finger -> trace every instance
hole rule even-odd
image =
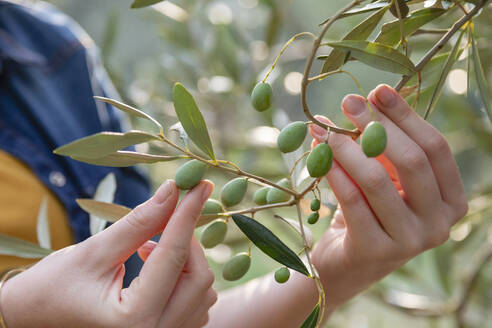
[[[168,180],[158,189],[154,196],[134,209],[127,215],[100,233],[95,235],[87,240],[84,247],[91,249],[91,262],[100,267],[114,266],[114,264],[123,262],[137,250],[141,245],[163,229],[168,221],[175,208],[178,198],[178,192],[174,181]],[[105,252],[101,252],[102,248]]]
[[[395,219],[395,215],[402,217],[410,217],[411,213],[397,191],[383,166],[375,158],[367,158],[363,153],[359,145],[349,137],[336,133],[330,133],[329,140],[329,144],[332,149],[334,157],[340,165],[361,189],[371,208],[376,215],[384,229],[393,239],[400,239],[404,237],[410,223],[409,220],[400,221]]]
[[[188,258],[191,240],[197,220],[203,207],[204,202],[208,199],[213,188],[213,184],[208,181],[202,181],[199,185],[195,187],[185,195],[166,226],[157,245],[147,259],[140,273],[138,282],[130,285],[129,289],[132,295],[148,303],[163,308],[172,291]]]
[[[440,203],[441,199],[440,192],[431,166],[424,151],[397,126],[383,114],[381,113],[373,106],[374,115],[377,121],[381,123],[385,128],[387,135],[387,144],[384,154],[395,166],[404,191],[410,207],[419,213],[426,213],[432,206]],[[342,110],[349,120],[362,132],[373,119],[367,106],[365,98],[357,95],[347,95],[342,102]]]
[[[430,162],[440,190],[443,200],[449,204],[456,204],[462,210],[466,205],[466,199],[463,186],[457,165],[449,146],[445,139],[435,128],[416,113],[394,89],[386,85],[379,85],[368,97],[379,109],[383,113],[398,126],[424,150]]]
[[[332,167],[326,176],[327,180],[341,207],[344,214],[344,218],[348,233],[352,236],[352,241],[362,242],[367,245],[371,244],[382,237],[386,235],[370,208],[360,190],[335,160]]]
[[[145,262],[152,251],[154,250],[157,245],[157,243],[151,240],[147,240],[143,245],[138,248],[137,252],[141,260]]]
[[[209,315],[208,313],[211,307],[216,303],[217,299],[217,294],[214,289],[209,289],[205,298],[198,308],[189,316],[180,328],[195,328],[204,326],[208,323],[209,319]]]
[[[214,276],[211,270],[209,269],[208,264],[202,249],[197,240],[193,238],[191,243],[190,254],[184,270],[180,277],[171,297],[163,311],[159,323],[158,327],[179,327],[188,318],[189,314],[194,312],[206,298],[206,295],[214,280]]]

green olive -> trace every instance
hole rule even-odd
[[[252,105],[257,111],[262,112],[270,108],[272,99],[273,92],[272,88],[270,84],[265,82],[260,82],[255,85],[252,91],[251,95],[251,99]]]
[[[307,126],[305,122],[296,121],[298,122],[293,122],[283,128],[278,137],[277,141],[278,147],[282,153],[287,153],[292,152],[299,148],[303,143],[307,134]]]
[[[220,213],[224,211],[222,204],[218,201],[214,199],[208,199],[205,203],[203,209],[201,213],[203,215]]]
[[[202,244],[205,248],[212,248],[224,241],[227,231],[227,224],[225,220],[220,219],[213,222],[203,230],[200,240]]]
[[[239,204],[243,199],[246,193],[247,189],[247,180],[244,178],[235,178],[224,185],[221,191],[221,201],[226,207],[230,207]]]
[[[267,193],[266,200],[267,198],[267,203],[270,204],[284,202],[288,201],[291,197],[292,196],[288,193],[282,190],[276,188],[270,187]],[[277,182],[278,185],[283,187],[286,188],[291,188],[291,184],[289,180],[285,178]]]
[[[290,277],[290,272],[288,268],[287,267],[283,267],[277,270],[276,269],[274,276],[276,281],[281,284],[287,282]]]
[[[263,187],[259,189],[254,193],[253,198],[254,203],[258,205],[266,205],[267,203],[267,194],[270,188],[272,187]]]
[[[224,265],[222,273],[224,279],[229,281],[233,281],[237,280],[241,278],[246,274],[250,267],[251,263],[251,259],[248,253],[239,253],[233,257]]]
[[[178,188],[185,190],[191,189],[197,185],[202,179],[205,173],[206,169],[206,164],[200,161],[196,160],[190,160],[181,166],[177,171],[175,177],[175,181]]]
[[[315,212],[311,213],[308,217],[307,222],[310,224],[314,224],[318,221],[319,217],[319,213],[318,212]]]
[[[409,12],[409,8],[405,1],[403,0],[396,0],[395,2],[396,2],[399,8],[401,19],[406,18]],[[394,17],[399,18],[397,8],[395,4],[395,3],[392,6],[391,4],[390,11],[391,13]]]
[[[363,151],[367,157],[376,157],[383,153],[386,147],[387,141],[387,136],[386,131],[383,125],[376,121],[371,121],[365,128],[361,138],[361,147]]]
[[[330,169],[332,164],[333,158],[331,147],[328,144],[322,143],[316,146],[311,152],[308,156],[307,161],[307,168],[309,173],[311,177],[316,177],[314,178],[322,177],[327,174]]]
[[[312,211],[318,211],[320,209],[321,203],[319,199],[313,199],[311,202],[310,207]]]

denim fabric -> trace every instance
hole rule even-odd
[[[88,35],[72,20],[52,6],[43,2],[31,2],[27,5],[21,2],[0,0],[0,148],[15,156],[29,166],[42,182],[54,192],[65,207],[77,242],[90,237],[88,215],[75,204],[75,198],[93,197],[96,188],[101,179],[111,172],[115,174],[118,185],[114,202],[133,207],[149,198],[149,185],[144,175],[135,168],[113,168],[94,166],[52,154],[53,149],[79,138],[102,131],[122,131],[122,113],[106,104],[94,101],[94,95],[118,98],[97,56],[97,49]]]

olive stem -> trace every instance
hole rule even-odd
[[[404,30],[403,19],[402,19],[400,7],[398,3],[395,3],[398,1],[392,0],[392,5],[394,5],[397,13],[399,23],[400,31],[400,42],[402,46],[406,56],[408,56],[408,52],[407,41],[404,34]]]
[[[265,83],[267,79],[276,66],[281,56],[291,43],[297,39],[298,38],[302,36],[308,35],[314,38],[316,38],[316,37],[313,33],[309,32],[302,32],[295,35],[284,44],[279,53],[275,59],[270,69],[267,73],[262,81],[264,83]]]
[[[309,155],[310,151],[306,151],[308,152],[303,153],[295,162],[293,166],[290,171],[289,176],[289,178],[292,178],[293,174],[295,170],[295,169],[302,159],[308,155]]]
[[[201,218],[207,219],[211,218],[220,217],[228,217],[233,215],[234,214],[244,214],[251,213],[253,214],[260,211],[276,208],[293,206],[296,202],[295,199],[286,202],[276,203],[258,206],[253,207],[245,209],[238,210],[221,213],[213,214],[201,215]]]

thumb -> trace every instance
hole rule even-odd
[[[94,249],[93,256],[96,265],[110,266],[124,262],[130,256],[143,244],[152,237],[163,230],[172,214],[176,206],[179,194],[175,183],[171,180],[167,180],[156,192],[150,199],[136,207],[128,214],[117,222],[106,229],[102,232],[90,238],[86,242],[88,247]],[[105,252],[99,252],[102,248]]]

